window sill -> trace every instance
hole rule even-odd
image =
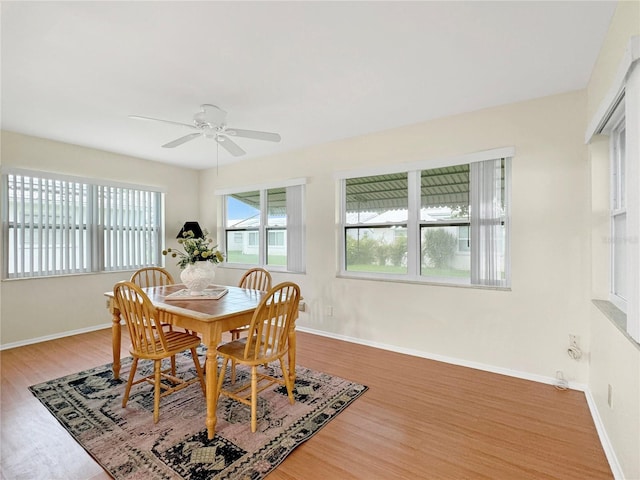
[[[224,262],[219,264],[217,268],[233,270],[240,270],[245,271],[251,268],[258,267],[265,268],[270,272],[293,274],[304,274],[307,272],[292,271],[288,270],[283,266],[262,265],[254,264],[239,264]]]
[[[605,317],[609,319],[636,348],[640,351],[640,344],[633,339],[627,332],[627,315],[619,309],[611,302],[604,300],[592,299],[592,303],[598,308]]]
[[[387,276],[383,277],[379,276],[354,275],[345,273],[341,273],[336,276],[337,278],[361,280],[391,283],[399,283],[419,285],[432,286],[452,287],[456,288],[477,289],[500,291],[511,291],[511,287],[480,285],[465,283],[451,283],[423,280],[399,279],[395,277]]]

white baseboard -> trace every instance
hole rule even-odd
[[[382,343],[363,340],[353,337],[330,333],[304,327],[296,327],[297,331],[303,332],[381,349],[456,365],[528,380],[551,385],[556,385],[556,378],[533,374],[460,359],[416,350],[408,349]],[[601,419],[591,393],[587,385],[570,381],[567,388],[584,392],[590,412],[599,436],[600,441],[615,479],[623,480],[624,476]]]
[[[618,480],[624,480],[624,475],[614,451],[599,413],[596,403],[590,391],[590,390],[585,391],[585,396],[597,431],[606,456],[615,479]]]
[[[409,355],[439,361],[446,363],[480,370],[552,385],[557,383],[556,378],[528,373],[465,360],[426,352],[417,350],[403,348],[392,345],[369,341],[347,336],[335,334],[303,327],[296,326],[296,330],[299,331],[340,340]],[[575,390],[582,391],[586,391],[587,387],[584,383],[569,382],[569,388]]]
[[[0,345],[0,351],[4,350],[38,343],[70,336],[81,334],[104,329],[109,328],[114,324],[110,321],[109,323],[80,329],[63,332],[51,335],[24,340]]]

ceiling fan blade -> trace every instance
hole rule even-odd
[[[178,122],[168,120],[160,119],[149,117],[134,115],[129,115],[129,118],[143,120],[154,121],[166,123],[176,125],[187,127],[193,129],[198,129],[194,125]]]
[[[177,146],[181,145],[203,134],[200,132],[196,133],[191,133],[185,136],[179,138],[166,144],[162,145],[163,148],[173,148]]]
[[[266,132],[251,130],[238,129],[234,128],[226,128],[223,132],[227,135],[268,141],[277,142],[281,141],[281,136],[276,133]]]
[[[215,139],[219,145],[220,145],[224,148],[230,153],[234,156],[243,156],[246,152],[240,147],[235,143],[228,138],[224,136],[218,135]]]

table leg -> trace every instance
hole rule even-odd
[[[112,337],[113,359],[113,365],[112,367],[114,379],[119,379],[120,365],[121,336],[120,313],[118,310],[114,308],[113,311]]]
[[[206,424],[209,440],[213,439],[215,435],[215,429],[217,421],[217,417],[216,413],[218,400],[217,393],[218,370],[216,349],[221,340],[221,335],[220,327],[216,325],[213,332],[205,336],[205,344],[207,345],[206,366],[206,397],[207,409]]]

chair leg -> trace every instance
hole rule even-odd
[[[231,384],[235,384],[236,378],[236,364],[235,360],[231,360]]]
[[[157,423],[159,420],[159,413],[160,397],[161,389],[160,385],[161,375],[161,360],[155,360],[154,363],[154,423]]]
[[[172,376],[176,377],[176,362],[175,355],[174,355],[172,356],[171,357],[171,372]]]
[[[293,394],[293,386],[289,374],[288,370],[285,365],[283,358],[282,357],[279,359],[287,391],[290,404],[294,404],[295,400]]]
[[[257,430],[257,385],[258,381],[257,370],[257,366],[253,365],[251,372],[251,430],[253,434]]]
[[[228,357],[223,357],[223,360],[221,368],[218,377],[218,383],[216,386],[216,397],[217,399],[220,395],[224,381],[226,369],[229,359]]]
[[[122,407],[125,408],[129,397],[130,391],[137,368],[138,358],[134,356],[130,371],[130,372],[126,388],[124,394],[122,403]]]
[[[191,348],[190,350],[199,379],[203,393],[206,398],[206,388],[204,380],[203,371],[203,370],[199,362],[198,356],[195,348]]]

